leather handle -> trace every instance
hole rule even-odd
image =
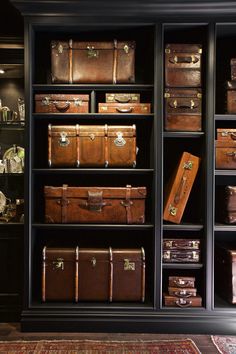
[[[130,107],[126,109],[122,109],[118,107],[116,107],[116,110],[120,113],[130,113],[134,110],[132,109],[134,108]]]
[[[121,97],[115,97],[115,101],[119,103],[128,103],[132,100],[131,99],[130,97],[123,96],[119,96]]]
[[[232,151],[234,152],[226,152],[225,154],[228,156],[232,157],[236,157],[236,151]]]
[[[188,287],[192,285],[190,281],[181,280],[181,283],[180,280],[174,280],[174,282],[177,286],[181,288]]]
[[[178,297],[186,298],[191,297],[192,294],[190,292],[183,294],[184,293],[180,294],[182,293],[177,291],[173,293],[175,294],[174,295]]]
[[[177,205],[179,202],[182,198],[184,189],[187,179],[187,177],[183,176],[181,180],[181,182],[177,192],[175,196],[174,201]]]
[[[180,108],[181,109],[192,109],[197,108],[198,105],[193,101],[195,100],[186,101],[179,103],[178,102],[177,98],[176,100],[172,100],[174,101],[169,102],[169,106],[172,108],[176,109]]]
[[[113,204],[105,202],[99,203],[92,203],[88,201],[86,201],[82,203],[79,203],[79,206],[86,209],[90,211],[94,211],[101,212],[103,207],[107,206],[111,206]]]
[[[192,305],[192,301],[190,301],[180,298],[182,299],[179,299],[175,302],[177,306],[184,308],[185,307],[190,307]]]
[[[177,249],[184,249],[186,247],[191,247],[191,244],[187,243],[189,242],[176,243],[178,242],[173,242],[172,247],[176,248]]]
[[[173,64],[179,64],[183,63],[190,64],[194,64],[198,62],[199,60],[196,56],[192,55],[183,57],[181,56],[176,55],[174,56],[169,58],[169,62],[171,62]]]
[[[70,107],[70,102],[68,101],[60,103],[56,101],[53,102],[53,103],[57,110],[61,111],[65,111],[69,109],[68,108]]]

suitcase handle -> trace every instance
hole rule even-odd
[[[187,177],[183,176],[181,180],[181,182],[177,192],[175,196],[174,201],[177,205],[178,204],[182,197],[183,196],[184,188],[185,185],[187,180]]]
[[[176,109],[178,108],[183,109],[193,109],[198,107],[198,105],[193,101],[195,100],[190,100],[190,102],[186,102],[186,101],[183,103],[179,103],[179,105],[177,100],[173,100],[175,101],[171,101],[169,104],[170,107]]]
[[[101,212],[103,207],[107,206],[111,206],[113,204],[105,202],[99,203],[92,203],[88,201],[84,201],[86,202],[80,203],[79,204],[80,207],[88,210],[91,211]]]
[[[174,280],[174,282],[177,286],[183,288],[181,287],[185,288],[183,287],[188,287],[192,286],[192,285],[191,281],[181,280],[183,279],[177,279],[179,280]]]
[[[179,292],[177,291],[173,293],[175,294],[174,295],[178,297],[187,298],[192,296],[193,295],[189,292],[184,292],[183,290],[182,294],[180,290]]]
[[[169,58],[169,62],[173,64],[185,63],[190,64],[194,64],[198,62],[199,61],[199,57],[198,59],[197,57],[193,55],[185,57],[175,55],[175,56]]]
[[[120,113],[131,113],[133,111],[133,107],[130,107],[126,109],[122,109],[118,107],[116,107],[116,110]]]
[[[64,111],[68,110],[68,109],[70,106],[70,102],[68,101],[61,103],[60,103],[56,101],[54,101],[53,104],[55,105],[56,109],[60,111]]]
[[[232,140],[236,140],[236,134],[234,133],[230,133],[230,137],[231,135]]]
[[[183,308],[184,307],[190,307],[192,305],[192,301],[186,300],[188,299],[181,298],[175,301],[176,305]]]
[[[130,97],[123,96],[119,96],[121,97],[115,97],[115,101],[119,103],[128,103],[132,100],[131,99]]]
[[[232,151],[234,152],[227,152],[225,153],[227,156],[236,157],[236,151]]]

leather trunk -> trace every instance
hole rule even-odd
[[[48,129],[48,160],[49,166],[56,167],[136,167],[136,125],[124,126],[90,125],[70,125],[56,126],[49,124]]]
[[[45,208],[45,223],[89,223],[132,224],[143,224],[145,221],[145,209],[146,187],[132,187],[128,185],[124,187],[69,187],[66,184],[61,187],[44,186]]]
[[[177,276],[169,276],[169,287],[187,288],[194,288],[195,284],[195,277]]]
[[[140,103],[140,94],[138,93],[106,93],[105,95],[105,99],[106,103],[116,102],[119,103]]]
[[[74,248],[49,248],[45,246],[43,249],[42,258],[42,301],[73,301],[78,302],[78,247]]]
[[[151,104],[149,103],[120,103],[112,102],[110,103],[99,103],[98,106],[98,112],[103,114],[110,113],[126,113],[133,114],[131,113],[138,114],[149,114],[151,111]]]
[[[82,42],[70,40],[68,41],[51,41],[51,57],[52,83],[114,83],[135,83],[135,41],[117,41],[117,40],[106,42]]]
[[[165,50],[165,83],[166,87],[201,87],[201,64],[202,46],[198,44],[167,44]]]
[[[227,81],[226,85],[227,89],[227,113],[232,114],[236,113],[236,82],[234,81]]]
[[[189,307],[201,307],[202,305],[202,300],[201,296],[198,295],[186,298],[187,297],[178,297],[170,295],[164,294],[164,304],[165,306],[176,307],[186,308]]]
[[[217,294],[227,301],[232,304],[236,304],[236,247],[235,243],[233,244],[216,244],[215,253],[215,285]]]
[[[236,224],[236,186],[232,186],[228,185],[229,186],[221,186],[217,188],[216,195],[216,217],[218,221],[228,224]]]
[[[235,140],[236,142],[236,129],[233,129],[217,128],[217,140],[226,141],[231,142],[229,141],[233,141]]]
[[[166,189],[166,196],[164,206],[164,211],[163,218],[164,220],[179,224],[181,221],[188,199],[195,179],[197,174],[200,162],[200,158],[191,154],[187,152],[184,152],[177,167],[177,169],[173,175]]]
[[[199,263],[200,261],[200,251],[198,250],[193,251],[191,250],[163,250],[163,262],[166,263]]]
[[[185,288],[181,289],[177,287],[169,287],[168,290],[169,295],[177,297],[187,298],[189,297],[196,296],[197,292],[196,288]]]
[[[216,168],[219,169],[236,169],[236,141],[230,140],[232,141],[226,141],[216,140],[215,142],[216,156]]]
[[[164,240],[163,238],[163,249],[168,250],[176,250],[180,249],[189,250],[199,250],[200,248],[200,240],[194,239],[170,239],[165,238]]]
[[[202,131],[202,108],[201,89],[165,89],[165,131]]]
[[[35,94],[35,112],[38,113],[89,113],[89,95],[83,94]]]
[[[234,81],[236,80],[236,58],[232,58],[230,61],[231,71],[231,80]]]

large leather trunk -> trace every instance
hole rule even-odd
[[[236,142],[236,129],[217,128],[217,140],[226,141],[233,141],[235,140]]]
[[[90,125],[68,125],[56,126],[49,124],[48,129],[48,158],[49,166],[56,167],[136,167],[136,125],[124,126]]]
[[[198,44],[167,44],[165,48],[165,83],[166,87],[201,87],[201,62],[202,46]]]
[[[135,83],[135,41],[118,41],[116,40],[108,42],[82,42],[70,40],[68,41],[51,41],[51,52],[52,82],[55,83],[99,83]]]
[[[46,245],[43,249],[42,258],[42,302],[53,300],[51,301],[78,301],[78,247],[74,248],[47,248]]]
[[[227,87],[227,113],[232,114],[236,113],[236,82],[234,81],[227,81],[226,85]]]
[[[199,263],[200,261],[200,251],[198,250],[193,251],[191,250],[163,250],[163,262],[166,263]]]
[[[191,154],[187,152],[184,152],[177,167],[177,171],[173,175],[166,189],[166,194],[164,206],[164,211],[163,218],[164,220],[179,224],[180,223],[188,200],[194,181],[196,177],[200,162],[200,158]]]
[[[201,296],[198,295],[186,298],[187,297],[181,297],[164,294],[164,302],[165,306],[176,307],[186,308],[189,307],[201,307],[202,305],[202,300]]]
[[[132,187],[128,185],[125,187],[68,187],[66,184],[61,187],[44,186],[45,206],[45,223],[85,223],[136,224],[143,224],[145,221],[145,209],[146,187]]]
[[[194,288],[195,284],[195,277],[177,276],[169,276],[169,287],[186,288]]]
[[[103,114],[110,113],[119,113],[140,114],[149,114],[151,111],[151,104],[149,103],[120,103],[112,102],[110,103],[99,103],[98,106],[98,112]]]
[[[217,140],[215,141],[216,159],[216,168],[219,169],[236,169],[236,141],[230,140],[232,141],[225,141]]]
[[[85,94],[57,94],[35,94],[35,112],[38,113],[89,113],[89,95]]]
[[[227,224],[236,224],[236,186],[232,186],[228,185],[229,186],[218,186],[216,193],[216,220]]]
[[[105,95],[105,99],[106,103],[116,102],[121,103],[139,103],[140,101],[140,94],[138,93],[106,93]]]
[[[216,292],[223,298],[232,304],[236,304],[236,247],[235,243],[233,244],[216,244],[215,253],[215,284]]]
[[[167,238],[163,239],[163,249],[170,250],[177,250],[181,249],[188,250],[199,250],[200,248],[200,240],[198,239],[174,239]]]
[[[234,81],[236,80],[236,58],[232,58],[230,61],[231,71],[231,80]]]
[[[201,131],[202,127],[202,110],[201,89],[165,89],[165,130],[170,131]]]

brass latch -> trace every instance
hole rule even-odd
[[[191,161],[187,161],[186,163],[185,161],[183,168],[187,170],[191,170],[193,166],[193,162]]]
[[[95,257],[94,256],[91,260],[92,267],[95,267],[96,266],[96,262],[97,262]]]
[[[42,105],[48,105],[46,106],[50,105],[50,97],[45,96],[42,100]]]
[[[171,205],[169,207],[169,214],[173,216],[176,216],[178,208],[175,207]]]
[[[54,267],[53,269],[56,270],[62,270],[63,272],[64,268],[64,259],[62,258],[57,258],[55,262],[54,260],[52,263]]]
[[[124,270],[127,271],[135,271],[135,262],[130,262],[130,260],[128,259],[124,259]]]
[[[123,48],[126,54],[130,53],[129,52],[129,47],[126,43]]]
[[[60,138],[58,142],[60,143],[58,144],[62,147],[65,147],[69,145],[70,142],[68,138],[67,137],[67,133],[63,132],[60,133]]]
[[[87,52],[88,58],[98,58],[99,54],[99,51],[94,49],[94,47],[92,46],[87,46],[88,54]]]

